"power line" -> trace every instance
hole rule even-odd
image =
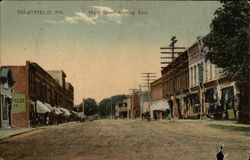
[[[141,73],[143,76],[142,77],[147,79],[141,79],[145,82],[143,83],[148,85],[146,85],[141,87],[147,87],[149,92],[150,88],[150,83],[155,80],[157,79],[151,79],[158,76],[154,75],[157,73],[146,72],[148,73]]]
[[[171,63],[175,58],[179,56],[182,52],[178,51],[180,52],[175,52],[175,49],[185,49],[185,47],[175,47],[175,43],[177,42],[176,36],[174,36],[171,38],[171,42],[169,46],[170,47],[162,47],[159,49],[168,49],[172,51],[170,52],[159,52],[162,54],[172,55],[171,57],[167,56],[161,57],[161,59],[168,59],[171,61],[161,61],[161,64],[167,64],[167,65]],[[160,67],[163,68],[165,67]],[[175,56],[176,55],[178,56]]]

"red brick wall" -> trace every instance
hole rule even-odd
[[[133,118],[136,118],[140,116],[140,102],[139,95],[140,94],[136,93],[132,95],[132,99],[133,103],[132,101],[133,106],[131,106],[133,109],[132,108],[133,112],[132,114]]]
[[[10,69],[11,67],[12,74],[15,81],[15,83],[13,87],[15,93],[26,93],[28,89],[28,72],[26,66],[11,66]]]
[[[9,66],[12,72],[13,78],[15,81],[15,83],[13,87],[14,93],[24,93],[26,98],[26,110],[27,111],[23,112],[12,114],[12,123],[14,127],[19,128],[25,127],[29,127],[29,108],[27,103],[28,97],[27,98],[28,92],[28,74],[27,67],[25,66]]]

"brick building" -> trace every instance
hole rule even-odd
[[[168,102],[163,96],[163,84],[162,77],[159,78],[151,83],[150,86],[150,99],[151,97],[150,106],[150,115],[151,119],[164,119],[168,117],[169,115],[170,107]]]
[[[168,100],[169,104],[170,104],[171,116],[173,117],[177,117],[182,118],[185,114],[186,107],[188,102],[187,98],[189,90],[189,80],[188,63],[189,65],[188,59],[188,55],[187,51],[184,51],[167,66],[161,71],[162,75],[163,91],[163,97]]]
[[[159,78],[150,84],[150,97],[152,102],[155,101],[163,99],[163,84],[162,77]]]
[[[131,117],[132,119],[139,118],[142,111],[141,112],[140,99],[140,95],[139,91],[134,91],[131,96]]]
[[[56,105],[69,109],[72,107],[73,107],[73,103],[74,97],[73,95],[74,89],[71,83],[65,81],[66,75],[62,70],[48,70],[47,72],[56,80],[57,84],[57,103]]]
[[[15,105],[19,108],[17,112],[12,114],[13,126],[16,127],[29,127],[34,125],[37,116],[36,107],[36,102],[39,101],[49,104],[52,106],[61,107],[65,108],[70,106],[66,105],[68,104],[72,105],[69,107],[73,107],[73,86],[68,84],[68,91],[64,85],[60,85],[65,83],[65,79],[66,75],[63,77],[62,81],[56,79],[47,72],[36,63],[26,61],[26,66],[8,66],[12,71],[13,77],[16,82],[13,87],[14,91],[13,99],[16,99],[22,102]],[[71,97],[66,100],[66,99],[67,96]]]

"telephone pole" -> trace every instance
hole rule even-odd
[[[162,47],[159,49],[166,49],[171,50],[171,52],[167,51],[169,52],[159,52],[162,54],[173,55],[171,56],[165,56],[160,58],[163,59],[167,59],[171,61],[162,61],[161,64],[167,64],[167,65],[171,63],[174,59],[175,58],[179,56],[182,52],[178,51],[180,52],[175,52],[175,49],[185,49],[185,47],[175,47],[175,43],[177,42],[176,36],[174,36],[171,38],[171,42],[169,46],[170,47]],[[165,67],[160,67],[163,68]],[[176,55],[178,56],[175,56]]]
[[[148,105],[147,107],[149,112],[150,112],[151,99],[150,96],[150,83],[154,81],[156,76],[156,73],[151,73],[149,72],[145,73],[140,73],[144,76],[141,77],[147,78],[142,80],[146,81],[146,86],[142,86],[143,87],[147,87],[148,89],[146,93],[147,93],[148,101]],[[144,93],[141,92],[141,101],[144,102],[143,97]],[[143,105],[141,109],[142,109],[142,115],[144,110],[144,109],[146,106],[144,106],[144,103],[142,103]],[[140,86],[140,91],[141,89],[141,88]]]
[[[147,87],[149,92],[150,90],[150,83],[155,80],[157,79],[151,79],[156,77],[156,74],[155,76],[156,73],[152,73],[149,72],[145,73],[141,73],[143,78],[147,78],[142,80],[145,82],[143,84],[145,85],[141,87]]]

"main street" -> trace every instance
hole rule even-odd
[[[100,160],[104,159],[115,160],[142,160],[146,159],[157,160],[214,160],[220,144],[224,144],[224,151],[227,160],[246,160],[249,155],[250,146],[249,131],[249,126],[233,124],[234,123],[224,122],[192,120],[162,121],[153,121],[149,122],[137,120],[112,120],[106,119],[80,123],[70,123],[57,126],[49,126],[16,136],[4,139],[0,141],[0,157],[6,160],[21,159],[34,160]]]

